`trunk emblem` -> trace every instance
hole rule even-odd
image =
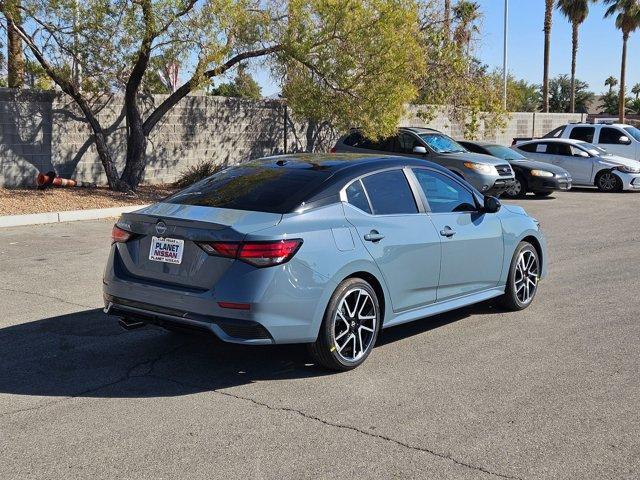
[[[163,235],[167,230],[167,225],[162,221],[160,221],[156,224],[155,229],[157,234],[159,235]]]

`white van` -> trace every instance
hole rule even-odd
[[[616,123],[603,123],[599,124],[581,123],[569,124],[556,128],[544,136],[544,138],[558,138],[579,140],[593,144],[606,150],[612,154],[636,160],[640,160],[640,129],[631,125]]]

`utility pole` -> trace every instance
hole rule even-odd
[[[506,111],[507,105],[507,93],[508,71],[508,0],[504,0],[504,25],[503,48],[503,107]]]

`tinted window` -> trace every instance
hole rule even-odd
[[[414,136],[410,134],[404,133],[400,133],[398,137],[398,148],[399,146],[398,152],[403,153],[412,153],[414,147],[419,146],[423,146],[421,142]]]
[[[424,192],[432,212],[437,213],[463,212],[476,211],[474,196],[469,191],[456,181],[443,174],[429,170],[421,169],[415,169],[414,172],[420,185]]]
[[[286,213],[291,211],[303,201],[313,189],[317,188],[328,176],[328,172],[315,170],[295,168],[274,168],[244,165],[223,170],[165,199],[166,203],[204,206],[277,213]]]
[[[348,202],[357,208],[364,211],[368,213],[372,213],[363,187],[360,181],[358,180],[349,185],[346,190],[347,198]]]
[[[521,150],[527,152],[535,153],[537,148],[538,143],[529,143],[531,144],[519,145],[516,147],[520,149]]]
[[[607,127],[603,127],[600,132],[599,143],[604,144],[624,144],[628,142],[620,142],[620,136],[629,136],[621,131],[615,128]]]
[[[361,180],[369,196],[373,210],[375,214],[406,214],[418,212],[414,197],[407,180],[402,170],[393,170],[367,176]]]
[[[347,145],[359,148],[374,150],[394,152],[398,150],[398,141],[396,136],[380,139],[375,141],[365,137],[359,132],[353,132],[342,141]]]
[[[544,136],[544,138],[557,138],[561,137],[563,132],[564,132],[565,126],[561,126],[551,131]]]
[[[595,127],[585,127],[582,126],[578,127],[573,127],[568,138],[580,140],[591,143],[593,140],[595,131]]]

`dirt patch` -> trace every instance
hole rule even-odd
[[[176,191],[175,187],[171,185],[140,186],[135,195],[130,195],[119,192],[114,192],[104,187],[92,188],[51,188],[44,190],[38,190],[34,188],[0,188],[0,215],[11,215],[89,209],[103,208],[154,203]]]

